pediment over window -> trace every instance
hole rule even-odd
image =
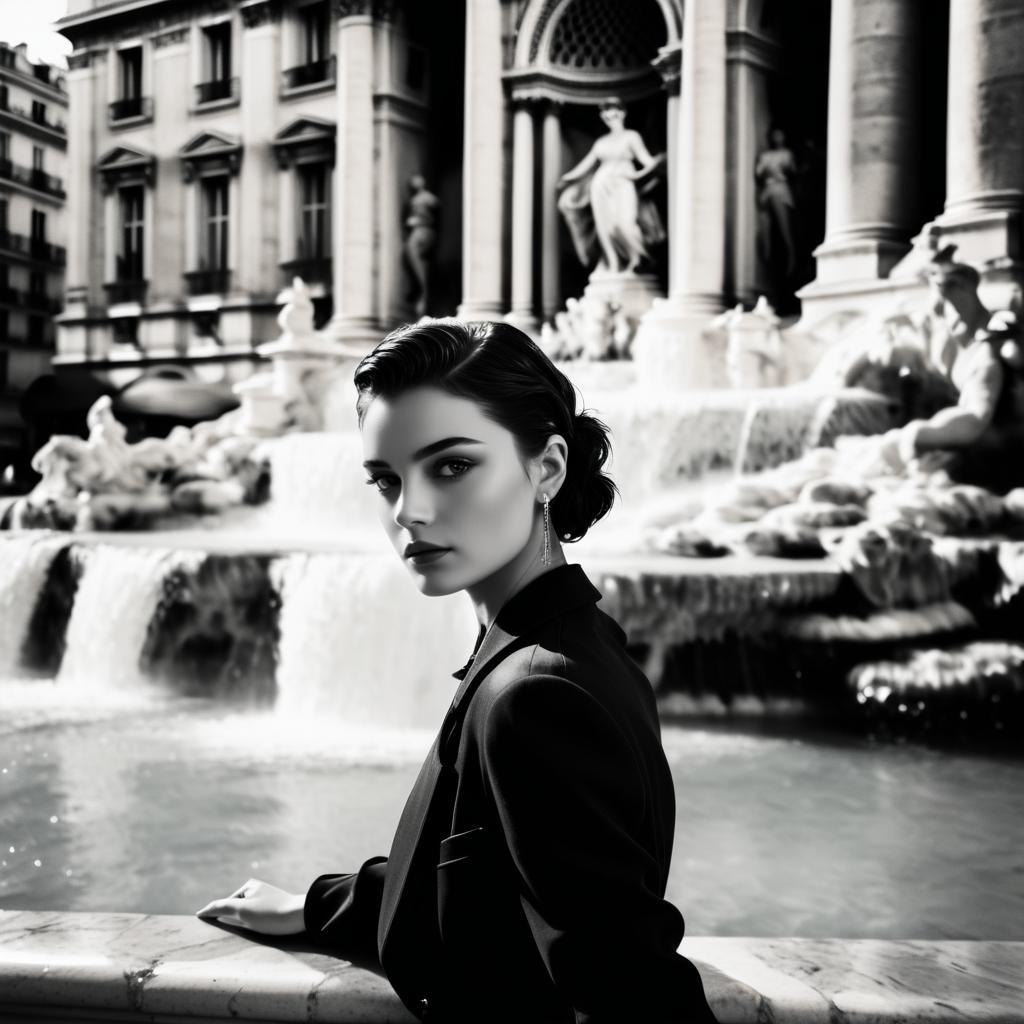
[[[277,133],[272,140],[272,145],[280,167],[285,168],[296,162],[319,160],[324,160],[334,164],[336,126],[333,122],[311,117],[302,117],[292,122]]]
[[[97,167],[104,193],[108,193],[120,184],[141,183],[152,186],[154,180],[156,163],[154,155],[124,146],[119,146],[112,149],[99,159]]]
[[[195,136],[179,150],[185,181],[189,182],[199,175],[222,173],[236,174],[239,169],[242,149],[240,139],[222,132],[204,131]]]

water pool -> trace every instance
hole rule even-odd
[[[353,869],[368,856],[387,851],[394,825],[432,734],[420,731],[348,731],[331,721],[231,710],[212,702],[148,693],[97,696],[36,681],[0,684],[0,908],[189,913],[253,875],[299,892],[320,872]],[[664,741],[677,783],[677,828],[669,894],[684,913],[690,935],[1024,940],[1024,817],[1020,812],[1024,761],[887,745],[793,728],[785,736],[722,726],[664,726]]]

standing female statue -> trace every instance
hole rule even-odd
[[[797,260],[795,229],[795,203],[791,182],[797,170],[794,155],[786,144],[785,132],[776,128],[769,133],[769,147],[758,155],[755,167],[755,176],[759,189],[757,198],[761,255],[766,266],[784,268],[785,277],[791,277],[796,270]],[[776,253],[775,239],[780,241],[785,250],[783,254]]]
[[[404,248],[405,257],[413,278],[416,291],[408,296],[415,299],[415,310],[418,317],[426,315],[430,299],[429,288],[432,257],[437,239],[437,222],[440,210],[440,200],[427,189],[424,177],[417,174],[409,179],[409,196],[405,211],[405,227],[407,231]]]
[[[599,270],[633,273],[642,259],[649,258],[651,246],[665,239],[665,230],[655,205],[646,195],[656,180],[655,173],[664,163],[664,154],[652,158],[639,132],[625,128],[625,111],[620,101],[612,99],[601,104],[600,115],[608,129],[594,144],[584,159],[559,179],[560,196],[558,206],[566,220],[579,258],[586,267],[596,262]]]

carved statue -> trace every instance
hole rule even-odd
[[[758,155],[755,167],[755,176],[758,187],[758,233],[760,254],[767,267],[784,267],[785,277],[791,277],[797,269],[797,256],[795,222],[795,202],[792,185],[798,168],[793,153],[787,146],[784,132],[776,128],[769,133],[769,147]],[[781,243],[783,252],[776,252],[776,239]]]
[[[641,260],[650,259],[650,247],[666,238],[663,223],[655,205],[648,195],[665,160],[664,154],[652,157],[639,133],[625,128],[625,111],[620,101],[612,99],[601,105],[600,116],[609,130],[596,140],[590,151],[578,164],[559,179],[558,207],[567,222],[579,259],[585,265],[616,273],[635,273]]]
[[[430,297],[430,276],[431,262],[437,239],[437,225],[440,208],[440,200],[426,188],[425,179],[420,175],[414,175],[409,180],[409,197],[406,204],[404,224],[407,231],[404,248],[405,257],[415,283],[416,291],[409,296],[415,299],[416,316],[421,317],[427,314]]]
[[[1013,312],[990,313],[978,296],[980,276],[973,266],[953,260],[956,246],[949,245],[937,253],[924,272],[936,302],[945,312],[949,340],[957,345],[954,351],[943,345],[942,360],[952,359],[948,373],[959,394],[957,404],[935,413],[930,419],[911,421],[892,439],[904,464],[920,458],[929,469],[943,469],[957,482],[978,484],[1003,493],[1024,483],[1024,361],[1021,326]]]

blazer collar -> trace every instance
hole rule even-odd
[[[470,690],[474,678],[490,663],[495,662],[509,645],[528,634],[547,621],[581,606],[598,602],[603,596],[586,575],[581,565],[567,563],[555,567],[534,578],[506,601],[489,627],[481,625],[474,650],[466,664],[452,675],[461,681],[452,704],[453,708],[458,706],[466,692]]]

